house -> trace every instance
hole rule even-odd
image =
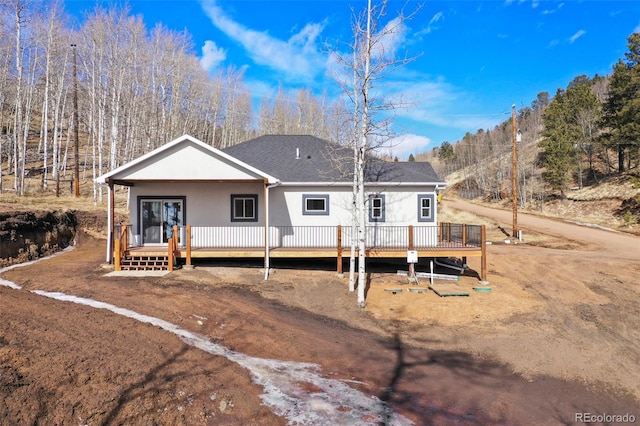
[[[349,158],[350,150],[312,136],[302,135],[272,135],[262,136],[222,150],[214,148],[188,135],[185,135],[100,177],[96,181],[110,188],[108,260],[112,260],[112,247],[120,243],[115,262],[136,252],[183,258],[190,264],[192,257],[264,257],[267,272],[270,257],[336,257],[341,271],[343,248],[350,246],[353,201],[352,192],[353,163]],[[437,192],[446,185],[426,162],[388,162],[373,159],[367,163],[365,191],[367,195],[367,248],[369,256],[405,257],[408,249],[433,251],[446,246],[446,257],[455,247],[475,253],[479,250],[481,235],[470,231],[467,224],[461,232],[442,229],[437,220]],[[116,185],[129,187],[130,223],[124,229],[113,225],[113,195]],[[150,266],[150,261],[137,266]]]

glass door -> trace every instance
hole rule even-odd
[[[183,226],[183,201],[174,199],[146,199],[141,201],[140,209],[141,221],[141,230],[142,244],[147,244],[151,245],[158,244],[166,244],[173,234],[173,226]]]
[[[172,238],[173,232],[173,227],[177,225],[179,229],[183,224],[183,215],[182,200],[162,200],[163,220],[163,228],[162,226],[163,243],[167,243],[170,238]],[[180,235],[180,232],[178,232],[178,239]]]

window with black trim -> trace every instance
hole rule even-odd
[[[303,215],[329,215],[329,194],[303,194]]]
[[[369,195],[369,222],[385,222],[385,195],[379,194],[375,195]]]
[[[257,206],[258,196],[255,194],[231,194],[231,222],[258,222],[258,215]]]
[[[433,222],[434,220],[433,214],[434,196],[433,194],[418,194],[418,222]]]

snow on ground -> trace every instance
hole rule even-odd
[[[34,290],[32,292],[41,296],[107,310],[119,315],[156,326],[176,335],[187,344],[216,356],[222,356],[246,369],[251,373],[254,383],[263,387],[262,400],[274,413],[287,419],[290,424],[318,425],[335,424],[355,425],[382,424],[403,426],[413,424],[410,420],[393,412],[385,403],[374,396],[367,395],[350,387],[343,381],[323,377],[318,364],[267,359],[249,356],[229,349],[211,341],[204,336],[184,329],[170,322],[107,303],[57,292]],[[0,284],[17,290],[22,288],[12,282],[0,278]],[[36,261],[0,269],[0,274],[15,267],[29,265]],[[322,390],[311,392],[304,390],[310,388]],[[309,383],[314,386],[304,386]]]

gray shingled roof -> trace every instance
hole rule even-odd
[[[351,150],[310,135],[266,135],[223,149],[224,152],[284,182],[351,182],[353,170]],[[430,164],[425,162],[400,162],[368,161],[367,182],[391,182],[438,183],[443,182],[436,174]]]

